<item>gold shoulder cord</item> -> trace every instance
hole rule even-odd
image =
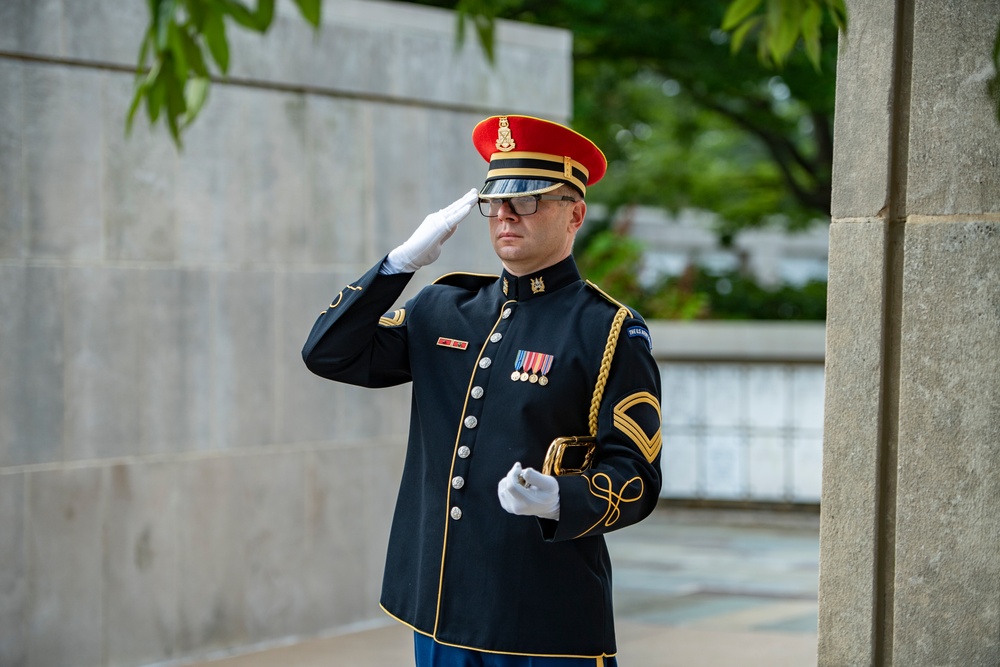
[[[592,437],[596,437],[598,425],[598,415],[601,401],[608,377],[619,334],[624,321],[629,314],[629,309],[620,306],[613,321],[608,337],[590,408],[589,421],[590,433]]]

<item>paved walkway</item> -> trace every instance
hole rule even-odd
[[[608,536],[615,572],[615,596],[620,666],[625,667],[816,667],[818,556],[818,515],[737,511],[660,509],[642,523]],[[331,667],[338,664],[354,667],[405,667],[412,664],[412,632],[393,621],[387,626],[197,664],[193,667]]]

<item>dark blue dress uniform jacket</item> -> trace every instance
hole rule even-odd
[[[371,388],[413,382],[409,442],[388,546],[381,605],[391,616],[442,643],[491,652],[554,656],[610,656],[616,653],[612,607],[611,566],[603,534],[640,521],[654,509],[660,489],[660,377],[643,320],[582,279],[572,258],[530,276],[451,274],[424,288],[401,309],[390,311],[413,274],[379,275],[380,264],[339,293],[314,325],[302,354],[312,372],[333,380]],[[558,521],[508,514],[499,503],[496,486],[516,461],[540,470],[549,444],[555,437],[593,434],[598,441],[594,464],[584,475],[559,476],[561,514]],[[520,381],[525,357],[549,364],[546,381]]]

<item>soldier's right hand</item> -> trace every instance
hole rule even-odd
[[[435,261],[439,256],[444,242],[454,233],[458,225],[478,202],[478,193],[476,189],[472,189],[462,197],[447,207],[427,216],[407,241],[391,251],[383,265],[383,273],[397,273],[412,272]]]

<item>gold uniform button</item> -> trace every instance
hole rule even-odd
[[[493,343],[497,343],[503,338],[503,334],[498,332],[497,332],[492,335],[491,334],[490,341]]]
[[[455,476],[452,481],[451,484],[454,489],[460,489],[464,487],[465,482],[464,478],[460,476]]]
[[[484,357],[479,361],[479,365],[481,369],[486,369],[491,365],[492,361],[489,357]]]
[[[464,423],[465,426],[470,429],[476,428],[478,424],[478,419],[474,416],[470,415],[465,418]]]
[[[510,317],[512,311],[510,308],[506,308],[502,313],[501,317],[503,318],[501,319],[506,319]]]
[[[484,389],[480,386],[475,386],[471,391],[471,395],[473,399],[480,399],[484,394]]]
[[[463,459],[468,458],[471,454],[471,449],[466,446],[461,446],[458,451],[458,456]]]
[[[456,506],[451,508],[450,515],[453,520],[458,520],[462,518],[462,510]]]

